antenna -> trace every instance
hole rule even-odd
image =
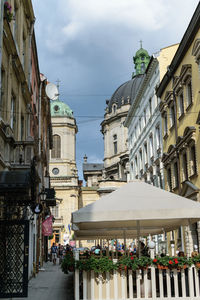
[[[140,41],[140,48],[142,48],[142,42],[144,41],[140,40],[139,43]]]
[[[59,95],[57,86],[56,85],[52,83],[48,83],[46,86],[45,90],[48,97],[52,100],[57,100]]]

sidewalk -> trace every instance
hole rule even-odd
[[[28,298],[11,298],[14,300],[26,300],[24,299],[33,300],[74,300],[73,291],[74,290],[73,283],[73,273],[65,274],[62,271],[59,265],[53,265],[52,262],[49,262],[44,264],[43,268],[46,270],[40,271],[36,278],[32,278],[29,282],[28,293]]]

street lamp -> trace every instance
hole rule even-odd
[[[39,196],[41,201],[45,201],[47,196],[47,194],[43,188],[42,190],[39,194],[38,196]]]

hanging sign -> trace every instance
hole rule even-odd
[[[52,222],[53,216],[48,217],[46,220],[45,219],[42,223],[42,232],[43,236],[51,236],[53,231],[52,228]]]

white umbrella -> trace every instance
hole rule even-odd
[[[145,236],[149,234],[154,235],[175,229],[181,226],[189,225],[200,220],[200,203],[188,199],[166,191],[141,181],[131,181],[117,190],[101,198],[95,202],[72,213],[72,222],[76,239],[109,238],[123,238],[126,232],[126,237],[133,238],[139,236]]]

